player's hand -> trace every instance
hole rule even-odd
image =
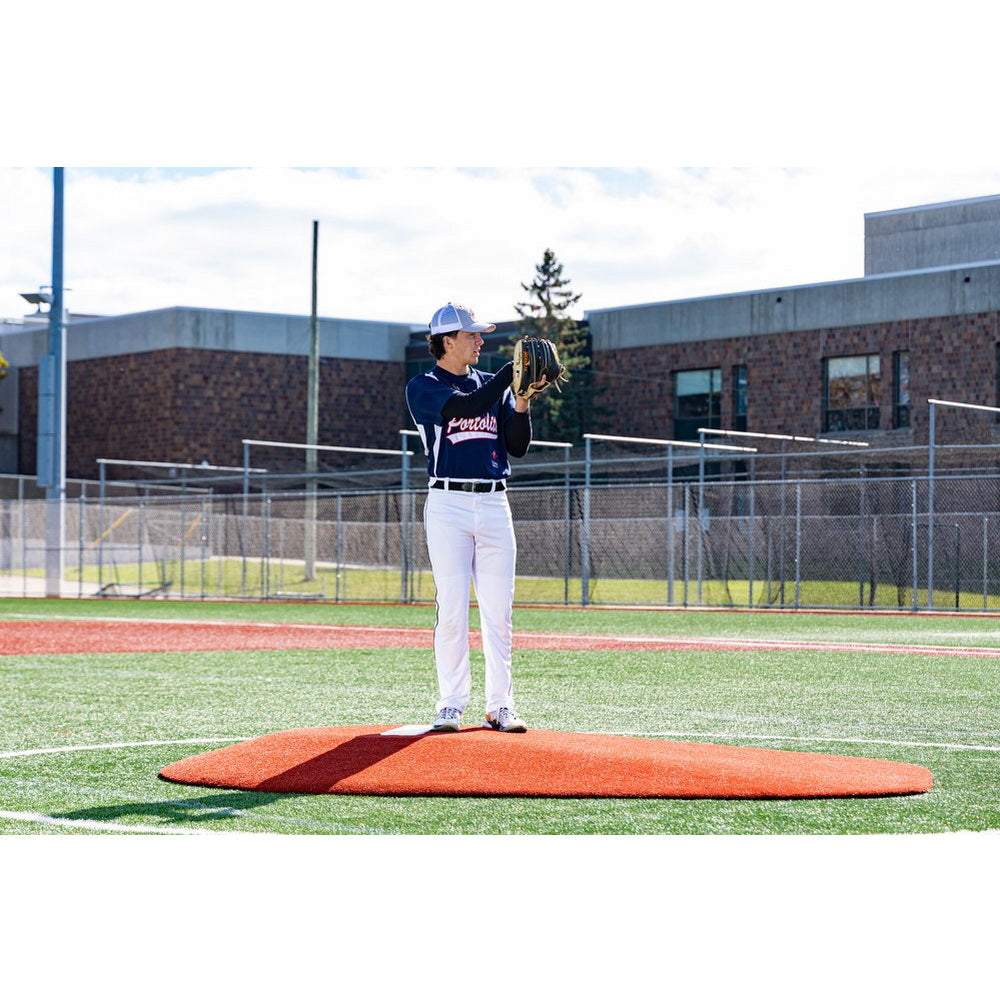
[[[549,378],[544,374],[537,382],[532,383],[532,387],[538,389],[536,396],[528,397],[517,395],[514,398],[516,412],[527,412],[530,408],[531,402],[538,395],[549,385]]]

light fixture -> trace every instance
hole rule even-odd
[[[42,303],[51,305],[53,301],[53,295],[49,292],[40,289],[38,292],[20,293],[21,297],[31,304],[36,305],[36,314],[41,314],[41,307]]]

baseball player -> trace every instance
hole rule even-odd
[[[432,729],[439,732],[458,731],[470,694],[470,673],[468,620],[471,582],[474,586],[481,618],[485,665],[485,705],[487,726],[505,733],[524,733],[527,727],[516,715],[512,686],[512,620],[516,543],[505,483],[510,471],[508,456],[524,457],[531,442],[530,400],[511,393],[512,363],[493,374],[475,369],[484,342],[481,335],[495,330],[495,324],[477,322],[471,309],[449,303],[435,313],[429,325],[429,351],[438,363],[433,369],[410,380],[406,387],[406,402],[428,457],[429,484],[424,514],[427,543],[437,592],[437,618],[434,631],[434,651],[440,696]]]

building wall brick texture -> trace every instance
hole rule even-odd
[[[300,443],[306,442],[307,357],[187,349],[183,348],[69,362],[67,374],[67,477],[96,479],[98,458],[240,466],[243,460],[241,439],[250,438]],[[403,401],[404,363],[322,358],[320,370],[319,443],[357,447],[397,448],[406,416]],[[21,369],[19,466],[22,474],[35,474],[37,416],[37,368]],[[135,478],[135,469],[108,467],[108,478]],[[338,456],[329,452],[323,463],[336,466]]]
[[[673,373],[682,369],[722,368],[722,428],[733,427],[732,368],[740,363],[748,367],[748,431],[819,436],[823,426],[823,358],[878,352],[881,360],[882,393],[879,431],[848,432],[883,445],[927,444],[929,396],[997,406],[997,345],[1000,340],[1000,310],[979,313],[796,332],[715,339],[604,351],[595,343],[595,379],[610,389],[603,398],[612,411],[604,432],[657,439],[674,437]],[[241,466],[243,437],[303,443],[306,437],[307,357],[179,348],[69,362],[67,379],[67,477],[96,479],[98,458]],[[319,444],[399,449],[399,430],[411,426],[404,399],[406,363],[327,358],[321,359]],[[937,423],[938,443],[997,443],[1000,427],[991,415],[941,407]],[[18,466],[22,475],[34,475],[37,419],[37,367],[20,369]],[[911,428],[893,430],[893,352],[910,350]],[[323,453],[322,464],[334,467],[359,462],[357,457]],[[134,469],[108,467],[109,478],[135,478]],[[273,452],[265,464],[275,469]]]
[[[603,352],[595,345],[596,378],[609,389],[606,395],[616,410],[616,433],[655,438],[671,437],[673,430],[674,398],[673,373],[684,369],[722,368],[721,427],[733,428],[732,367],[741,363],[748,367],[747,428],[753,432],[816,436],[823,431],[823,358],[879,353],[883,389],[878,437],[890,444],[893,416],[893,353],[910,350],[911,431],[906,432],[914,444],[926,444],[928,437],[928,397],[997,406],[997,345],[1000,340],[1000,311],[867,325],[658,345]],[[943,443],[989,443],[995,439],[995,421],[987,414],[939,408],[935,439]],[[852,432],[868,438],[872,432]]]

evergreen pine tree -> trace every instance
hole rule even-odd
[[[545,249],[541,263],[536,266],[534,280],[529,284],[522,283],[521,288],[530,295],[528,300],[514,305],[518,316],[518,337],[532,336],[547,339],[555,344],[570,381],[560,383],[561,393],[552,387],[535,399],[532,408],[533,437],[543,440],[554,440],[578,443],[584,433],[595,430],[591,425],[598,415],[594,394],[589,336],[568,313],[583,295],[570,290],[570,279],[563,277],[563,266],[552,249]]]

